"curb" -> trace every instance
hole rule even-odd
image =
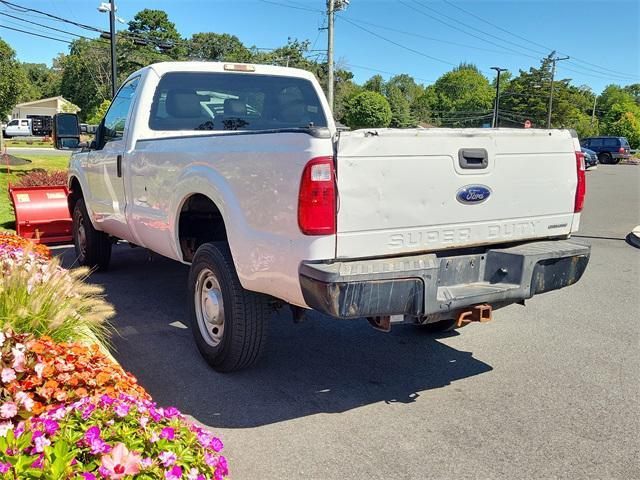
[[[632,231],[627,237],[628,242],[632,245],[637,248],[640,248],[640,225],[635,227]]]

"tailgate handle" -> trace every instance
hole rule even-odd
[[[488,155],[486,149],[474,148],[468,148],[466,149],[460,149],[458,153],[460,167],[464,169],[482,169],[487,168],[488,164]]]

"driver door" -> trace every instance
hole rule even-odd
[[[126,153],[127,135],[127,129],[133,104],[135,100],[139,76],[125,83],[119,90],[101,124],[96,139],[96,149],[89,152],[87,160],[87,178],[91,194],[90,205],[95,227],[123,240],[132,240],[131,232],[127,223],[125,213],[126,203],[123,173],[123,164]]]

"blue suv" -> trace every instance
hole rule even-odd
[[[584,138],[581,142],[581,146],[589,149],[593,151],[598,155],[598,159],[601,164],[616,164],[620,162],[620,160],[630,158],[630,145],[625,137],[604,136]]]

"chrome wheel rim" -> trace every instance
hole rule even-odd
[[[198,275],[194,295],[195,310],[198,326],[205,342],[212,346],[217,346],[222,340],[224,332],[224,309],[222,293],[219,283],[215,275],[210,269],[203,269]]]

